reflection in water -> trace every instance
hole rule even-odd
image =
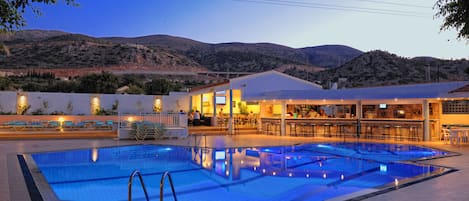
[[[392,147],[385,151],[380,147],[363,146],[363,148],[358,148],[350,149],[347,146],[341,147],[336,144],[309,144],[311,145],[259,148],[236,148],[216,149],[195,147],[191,149],[192,153],[192,162],[224,178],[231,180],[240,180],[244,169],[245,174],[254,174],[270,176],[285,177],[298,177],[307,178],[334,179],[341,181],[374,172],[378,172],[384,175],[393,173],[388,171],[389,166],[399,166],[405,169],[410,164],[403,164],[392,162],[412,158],[416,158],[427,157],[428,150],[415,150],[405,147]],[[430,166],[422,165],[418,168],[430,170]],[[433,153],[433,155],[438,155],[438,153]],[[377,152],[374,150],[382,150]]]

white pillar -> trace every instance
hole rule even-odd
[[[285,136],[286,134],[285,117],[286,119],[286,101],[282,101],[281,104],[282,104],[281,107],[281,115],[280,130],[280,134],[281,136]]]
[[[216,94],[215,89],[212,94],[213,107],[212,120],[212,124],[210,125],[217,126],[217,113],[216,108],[217,110],[216,105]]]
[[[361,133],[361,121],[363,113],[362,106],[362,102],[363,101],[359,100],[356,105],[356,110],[357,126],[357,137],[360,137]]]
[[[229,116],[229,121],[228,123],[229,127],[228,131],[229,129],[229,134],[233,134],[233,105],[232,106],[233,102],[233,92],[231,87],[230,85],[229,94],[230,107]]]
[[[430,141],[430,129],[429,112],[429,103],[428,99],[425,99],[423,102],[423,115],[424,119],[423,126],[423,133],[424,141]]]

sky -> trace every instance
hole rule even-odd
[[[23,29],[36,29],[57,30],[99,37],[113,36],[130,37],[159,34],[164,34],[188,38],[199,41],[209,43],[242,42],[250,43],[267,42],[296,48],[332,44],[346,45],[363,51],[382,50],[404,57],[429,56],[447,59],[469,58],[469,40],[458,40],[456,30],[440,31],[443,19],[434,17],[435,11],[433,7],[436,0],[271,0],[75,0],[78,6],[67,6],[63,1],[59,1],[58,5],[46,6],[39,4],[34,5],[41,9],[42,15],[38,16],[28,10],[25,16],[27,24]]]

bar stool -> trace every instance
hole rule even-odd
[[[402,132],[401,130],[402,126],[400,125],[396,125],[394,126],[395,130],[395,141],[397,141],[398,136],[401,141],[402,139]]]
[[[365,138],[372,138],[373,136],[373,126],[369,124],[368,123],[365,127]]]
[[[344,135],[345,125],[340,123],[338,124],[336,124],[336,136],[340,136]]]
[[[297,132],[295,123],[291,122],[287,124],[289,125],[290,136],[297,136]]]
[[[418,134],[418,127],[416,126],[409,126],[409,138],[417,141],[420,141],[420,138]]]
[[[311,130],[311,134],[314,138],[316,131],[316,124],[314,123],[310,123]]]
[[[270,132],[270,122],[262,122],[262,130],[264,134],[269,134]]]
[[[272,135],[280,135],[280,121],[276,121],[272,123],[272,128],[273,126],[272,130],[272,132],[273,130]]]
[[[385,136],[390,136],[391,134],[391,128],[390,130],[391,126],[389,125],[384,125],[383,127],[383,131],[382,136],[385,141],[387,137]]]
[[[324,135],[325,138],[326,134],[328,134],[330,138],[331,136],[331,125],[333,124],[329,123],[324,123],[323,125]]]
[[[306,123],[300,123],[299,128],[300,126],[300,135],[304,136],[303,137],[307,135],[308,131],[308,124]]]

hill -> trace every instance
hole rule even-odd
[[[444,60],[433,58],[417,58],[411,59],[402,57],[383,51],[375,50],[363,54],[337,68],[326,70],[309,75],[311,80],[316,80],[324,84],[330,82],[338,82],[339,78],[344,78],[347,80],[344,84],[345,88],[369,86],[390,85],[430,82],[445,81],[468,80],[468,75],[464,72],[469,66],[469,61],[465,60]],[[288,74],[295,74],[301,77],[300,72],[291,72]]]
[[[4,34],[0,37],[8,50],[0,52],[0,69],[29,69],[33,68],[52,69],[70,69],[95,67],[106,68],[129,66],[138,69],[148,69],[174,71],[181,70],[181,66],[190,71],[220,71],[243,72],[260,72],[284,66],[300,65],[304,67],[309,66],[313,72],[321,69],[305,62],[299,62],[293,48],[272,44],[248,44],[236,43],[208,44],[184,38],[165,35],[156,35],[131,38],[112,37],[108,38],[95,38],[90,36],[54,31],[27,30],[8,34]]]
[[[20,69],[43,68],[49,69],[66,68],[110,67],[121,66],[134,66],[148,68],[171,70],[178,70],[177,66],[187,66],[200,68],[200,65],[183,55],[176,54],[163,50],[155,50],[142,45],[114,43],[97,38],[78,34],[52,34],[44,38],[37,35],[27,38],[32,34],[26,34],[22,33],[17,36],[9,37],[12,39],[3,42],[8,47],[10,55],[0,54],[0,69]],[[46,34],[38,35],[45,36]]]
[[[339,45],[330,45],[298,49],[271,43],[240,43],[236,42],[215,44],[205,43],[184,38],[165,35],[154,35],[134,38],[113,37],[104,39],[112,42],[141,44],[149,47],[177,52],[191,58],[212,70],[220,70],[221,66],[226,65],[225,70],[238,71],[245,71],[246,63],[257,63],[250,58],[258,58],[262,57],[261,61],[270,61],[260,63],[263,65],[270,64],[274,68],[286,64],[308,65],[320,67],[336,67],[343,63],[348,61],[361,54],[362,52],[356,49],[350,47]],[[256,70],[266,68],[254,64],[254,69],[246,71],[257,72]],[[244,66],[239,69],[235,67],[239,65]],[[231,54],[230,58],[226,58],[227,54]]]

